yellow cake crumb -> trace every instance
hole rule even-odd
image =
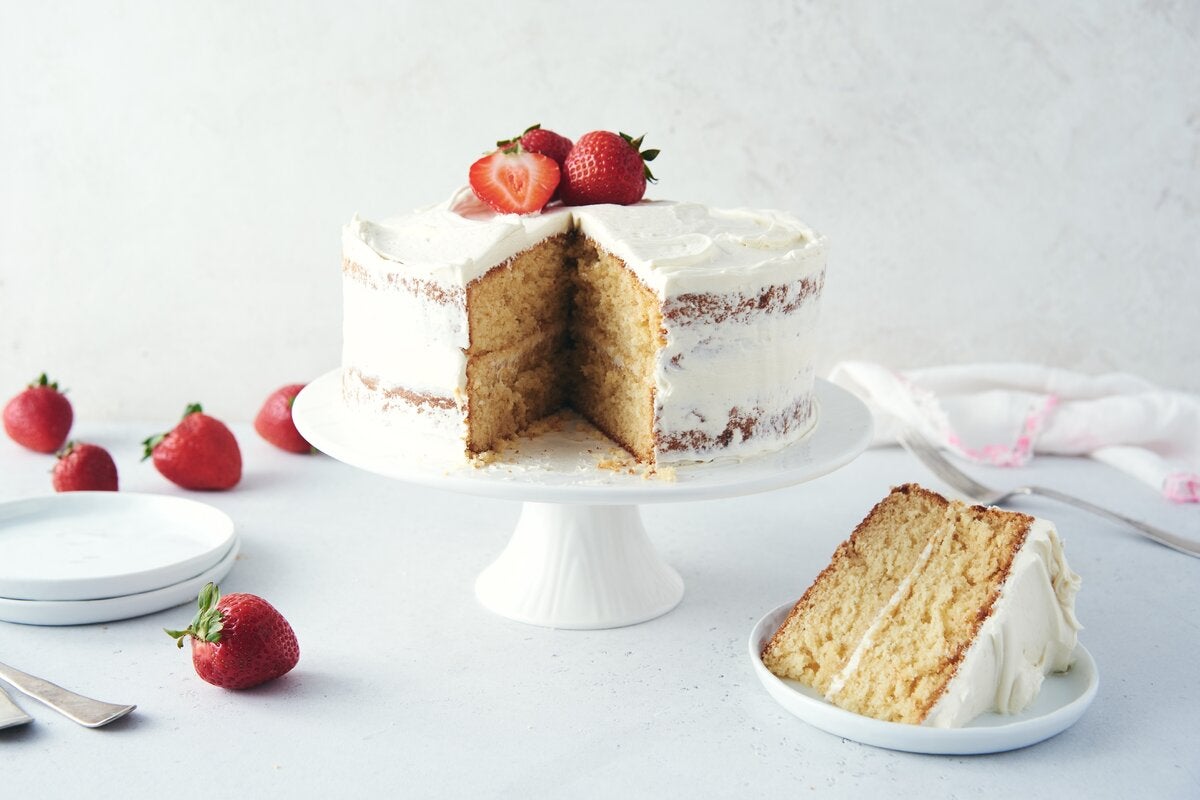
[[[574,409],[641,462],[652,463],[656,452],[654,362],[666,338],[658,298],[618,259],[585,239],[574,240],[561,236],[545,240],[467,286],[468,328],[471,338],[467,354],[467,449],[475,454],[502,449],[507,438],[538,435],[540,422],[562,408]]]

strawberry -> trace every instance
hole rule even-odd
[[[118,475],[116,466],[109,452],[101,447],[93,444],[70,442],[60,451],[52,473],[52,482],[55,492],[82,491],[118,491]]]
[[[295,667],[299,659],[299,646],[293,629],[283,616],[263,598],[248,593],[234,593],[222,597],[218,587],[210,582],[198,594],[198,610],[190,626],[184,630],[165,630],[182,649],[184,637],[190,636],[194,669],[205,682],[227,689],[243,689],[253,687],[283,675]]]
[[[660,152],[656,149],[640,151],[643,136],[635,139],[623,133],[618,134],[605,131],[594,131],[581,136],[564,161],[560,194],[564,205],[577,205],[607,203],[627,205],[637,202],[644,195],[647,181],[656,181],[646,162],[654,160]]]
[[[544,128],[539,124],[534,124],[528,128],[518,137],[508,140],[497,142],[497,147],[501,149],[511,148],[515,144],[519,144],[522,149],[528,152],[545,155],[553,159],[558,166],[561,173],[566,157],[573,146],[572,141],[566,137]],[[561,179],[559,185],[552,194],[551,201],[558,199],[561,188]]]
[[[200,404],[192,404],[186,407],[182,421],[169,433],[153,436],[143,441],[145,452],[143,460],[152,457],[154,465],[162,475],[183,488],[202,490],[222,490],[232,488],[240,480],[242,469],[240,449],[232,432],[220,421],[203,413]]]
[[[314,449],[297,430],[293,420],[291,410],[295,398],[305,385],[301,384],[293,384],[282,387],[269,395],[255,418],[254,427],[261,437],[270,443],[286,451],[303,454],[312,453]]]
[[[538,124],[534,124],[525,130],[521,136],[508,140],[497,142],[497,146],[502,149],[510,148],[514,143],[518,143],[524,151],[550,156],[561,168],[567,156],[573,145],[572,141],[566,137],[542,127]]]
[[[4,426],[9,437],[22,446],[41,453],[56,453],[66,442],[73,420],[72,406],[63,393],[58,391],[57,383],[49,381],[46,374],[42,373],[34,382],[8,402],[3,411]]]
[[[469,169],[469,182],[476,196],[498,213],[528,214],[540,211],[552,197],[559,184],[560,169],[551,157],[524,151],[518,143],[507,148],[498,150],[474,162]]]

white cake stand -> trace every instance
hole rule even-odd
[[[655,476],[645,476],[622,451],[585,422],[568,420],[559,430],[544,433],[503,452],[497,460],[483,467],[464,464],[462,459],[406,449],[405,444],[363,425],[342,402],[340,370],[331,371],[309,384],[294,401],[293,417],[302,435],[319,450],[350,465],[399,480],[440,489],[524,502],[520,517],[506,549],[477,577],[476,597],[489,610],[517,621],[554,628],[589,629],[620,627],[652,619],[673,609],[683,597],[683,580],[663,561],[647,537],[637,505],[644,503],[704,500],[757,493],[808,481],[846,465],[869,445],[873,424],[867,408],[850,393],[825,381],[817,381],[818,425],[807,438],[780,451],[749,459],[685,465]],[[633,469],[615,469],[605,461],[627,462]]]

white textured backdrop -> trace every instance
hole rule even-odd
[[[1009,3],[809,3],[479,2],[397,5],[354,3],[26,3],[0,7],[0,402],[43,369],[68,386],[79,417],[173,421],[191,400],[230,420],[250,418],[269,389],[309,379],[337,365],[340,345],[339,231],[354,211],[376,217],[440,200],[464,181],[468,164],[493,140],[538,121],[572,137],[598,127],[646,134],[647,145],[662,148],[651,196],[789,209],[829,235],[832,243],[825,308],[826,368],[842,357],[867,358],[902,367],[980,360],[1029,360],[1088,371],[1127,370],[1173,388],[1200,392],[1200,4],[1193,2],[1039,2]]]

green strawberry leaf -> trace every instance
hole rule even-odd
[[[152,457],[154,449],[167,437],[168,433],[161,433],[150,437],[142,441],[144,452],[141,462]]]
[[[184,639],[188,636],[210,643],[216,643],[220,641],[223,624],[223,616],[217,606],[220,596],[219,587],[210,581],[199,592],[197,602],[198,610],[189,627],[183,630],[163,629],[167,634],[175,639],[178,647],[182,649]]]
[[[43,387],[58,391],[58,386],[57,382],[50,381],[48,377],[47,373],[43,372],[32,382],[28,384],[28,388],[38,388]]]

